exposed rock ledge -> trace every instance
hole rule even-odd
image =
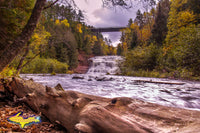
[[[200,111],[194,111],[163,106],[125,97],[112,99],[89,95],[73,91],[64,91],[60,89],[50,88],[34,82],[30,80],[26,81],[19,78],[14,78],[8,80],[4,85],[5,89],[8,90],[16,95],[29,105],[32,109],[43,114],[48,117],[51,122],[60,124],[66,128],[68,132],[72,133],[76,132],[93,133],[153,133],[151,132],[160,133],[170,133],[174,132],[185,133],[195,133],[200,131]]]

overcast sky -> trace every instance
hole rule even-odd
[[[101,0],[75,0],[76,3],[79,8],[83,11],[84,11],[85,18],[85,22],[89,25],[96,27],[111,27],[126,26],[128,23],[128,21],[131,17],[134,21],[135,16],[139,6],[138,5],[133,7],[133,8],[126,10],[128,9],[123,9],[119,7],[113,8],[112,9],[104,8]],[[104,37],[110,38],[113,43],[114,47],[115,46],[119,43],[119,41],[121,34],[120,32],[114,32],[110,33],[103,33]]]

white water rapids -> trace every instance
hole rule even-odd
[[[118,68],[118,63],[124,59],[120,56],[97,56],[89,59],[91,61],[91,65],[89,70],[88,70],[87,74],[92,75],[96,75],[100,74],[100,75],[104,74],[102,75],[109,74],[113,74],[120,73],[119,66]]]
[[[77,91],[88,94],[112,98],[115,97],[129,97],[138,99],[167,106],[170,106],[182,108],[186,108],[198,110],[200,111],[200,82],[175,80],[155,78],[133,77],[124,76],[106,75],[107,74],[113,74],[119,71],[117,64],[122,58],[118,56],[100,56],[98,57],[90,58],[91,62],[91,66],[87,74],[59,74],[52,76],[49,74],[21,74],[21,78],[28,79],[32,78],[36,82],[53,87],[60,83],[65,90],[72,90]]]

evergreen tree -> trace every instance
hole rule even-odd
[[[98,56],[102,55],[102,48],[100,42],[101,41],[99,41],[95,42],[95,43],[92,50],[94,55]]]
[[[128,27],[130,28],[133,23],[133,20],[130,18],[128,22]]]
[[[117,55],[121,55],[122,53],[122,47],[120,43],[117,45]]]
[[[84,20],[84,16],[81,10],[79,10],[77,16],[78,23],[79,22],[83,22]]]
[[[154,42],[160,46],[161,46],[163,42],[166,37],[168,29],[167,26],[167,22],[169,10],[170,4],[169,5],[169,0],[164,0],[160,2],[159,1],[156,14],[155,18],[155,22],[153,26],[153,28],[151,32],[152,32],[152,36],[151,37]]]
[[[135,30],[132,31],[132,37],[131,35],[132,38],[130,44],[130,49],[133,49],[134,48],[139,44],[138,39],[137,31]]]
[[[193,12],[196,16],[196,21],[197,19],[196,24],[199,24],[200,22],[200,0],[188,0],[187,3],[188,7],[192,12],[193,10]]]
[[[136,14],[136,19],[135,17],[134,23],[136,23],[141,29],[144,25],[143,15],[140,10],[138,10]]]

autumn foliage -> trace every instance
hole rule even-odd
[[[144,12],[138,11],[136,15],[135,21],[129,20],[128,27],[122,31],[121,41],[122,43],[118,45],[117,50],[117,55],[124,55],[126,59],[122,67],[123,74],[127,75],[142,76],[168,77],[179,78],[188,78],[199,79],[200,73],[199,74],[200,68],[200,55],[199,57],[200,49],[200,29],[199,31],[200,26],[199,21],[200,15],[199,11],[198,0],[193,0],[193,4],[188,0],[161,0],[157,5],[156,9],[152,8],[149,12]]]

